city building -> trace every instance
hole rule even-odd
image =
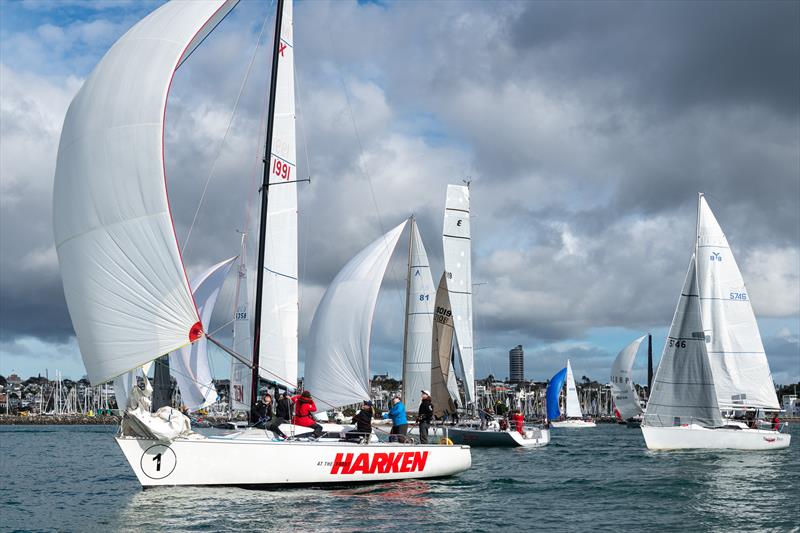
[[[509,351],[509,382],[516,383],[524,381],[524,357],[522,345],[518,345]]]

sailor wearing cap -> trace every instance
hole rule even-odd
[[[418,411],[418,419],[420,439],[420,443],[424,444],[428,444],[428,432],[433,419],[434,410],[430,396],[430,392],[426,390],[422,390],[421,401]]]

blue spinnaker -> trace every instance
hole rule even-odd
[[[563,368],[551,378],[546,390],[546,395],[547,415],[549,420],[556,420],[560,417],[559,400],[560,393],[566,379],[567,368]]]

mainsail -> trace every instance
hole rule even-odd
[[[285,2],[283,6],[275,101],[273,135],[269,173],[270,182],[265,247],[262,308],[261,312],[259,373],[262,378],[293,389],[297,387],[298,365],[298,237],[295,113],[292,2]]]
[[[685,281],[654,381],[645,416],[645,424],[653,427],[676,426],[693,423],[705,426],[721,426],[722,422],[714,386],[714,380],[706,351],[705,336],[701,322],[695,259],[694,254],[691,259]]]
[[[449,293],[447,285],[447,275],[445,271],[440,280],[436,295],[432,327],[432,336],[430,376],[432,403],[434,407],[434,415],[438,417],[455,412],[455,407],[448,385],[448,377],[452,375],[451,360],[451,355],[453,343],[454,327],[453,315],[449,299]]]
[[[53,203],[54,233],[66,300],[90,382],[102,383],[199,339],[203,333],[175,236],[166,189],[163,150],[165,111],[169,88],[177,67],[237,2],[216,0],[204,2],[168,2],[140,21],[113,45],[89,76],[69,106],[62,130],[55,173]]]
[[[583,416],[577,394],[576,386],[570,362],[568,359],[566,369],[566,414],[567,418],[582,418]]]
[[[696,260],[702,322],[706,337],[708,354],[720,408],[740,408],[744,407],[780,409],[777,396],[756,320],[743,279],[725,236],[709,207],[703,194],[699,195]]]
[[[448,277],[449,298],[452,306],[457,344],[465,386],[466,403],[473,403],[475,398],[473,347],[472,296],[470,220],[470,204],[469,187],[448,184],[443,226],[443,242],[444,264]]]
[[[252,363],[252,349],[253,345],[251,332],[248,281],[246,263],[246,236],[242,234],[242,239],[235,292],[233,326],[233,340],[232,344],[233,350],[245,360]],[[242,410],[246,411],[250,410],[249,402],[252,377],[251,366],[232,357],[229,390],[231,411]]]
[[[170,373],[176,381],[181,394],[181,403],[191,410],[201,409],[217,400],[217,392],[213,382],[208,356],[208,342],[205,337],[198,341],[169,355],[169,361]],[[214,265],[192,281],[193,292],[204,329],[207,331],[219,293],[236,258],[236,256]]]
[[[431,386],[431,350],[430,341],[433,327],[434,293],[433,281],[426,251],[414,217],[411,217],[408,276],[407,281],[406,323],[404,341],[403,364],[403,401],[408,411],[416,412],[421,399],[421,390],[429,390]]]
[[[372,322],[379,289],[393,251],[407,222],[405,221],[373,242],[347,263],[337,275],[322,297],[312,320],[308,350],[306,354],[304,387],[311,392],[321,410],[353,404],[370,398],[369,349]]]
[[[611,386],[614,403],[621,416],[626,419],[640,415],[643,411],[639,402],[634,385],[631,372],[636,354],[642,341],[645,339],[645,335],[632,342],[621,351],[618,354],[612,366],[611,373]]]

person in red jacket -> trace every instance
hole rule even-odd
[[[524,435],[524,417],[520,410],[516,409],[513,415],[513,420],[515,424],[515,428],[519,433]]]
[[[315,421],[312,415],[317,409],[310,392],[306,390],[301,395],[297,395],[291,398],[292,401],[295,405],[295,414],[292,420],[293,424],[305,427],[311,427],[314,431],[314,438],[319,438],[322,434],[322,426]]]

